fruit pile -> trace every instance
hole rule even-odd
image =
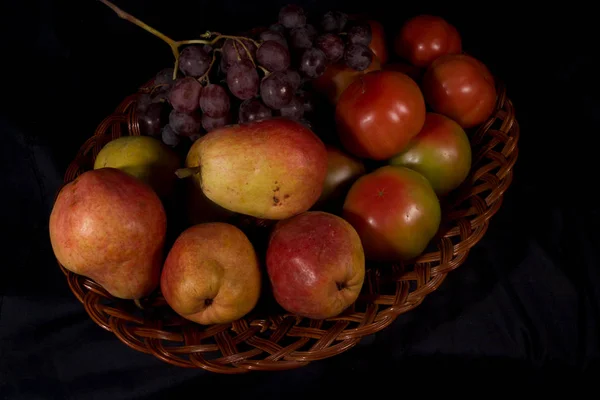
[[[390,54],[380,22],[333,11],[312,21],[302,8],[289,4],[280,10],[277,23],[240,37],[208,32],[197,39],[176,42],[105,0],[101,0],[119,15],[164,40],[173,50],[176,66],[157,73],[148,91],[138,97],[134,111],[142,136],[126,136],[109,141],[96,156],[94,167],[61,188],[50,217],[50,238],[57,260],[68,270],[94,280],[115,298],[139,300],[159,291],[172,309],[186,319],[205,325],[233,322],[251,312],[266,292],[287,312],[319,320],[339,315],[357,300],[364,283],[366,264],[371,260],[379,269],[390,263],[412,261],[428,248],[441,226],[441,200],[464,182],[471,169],[471,147],[466,131],[486,121],[494,110],[496,99],[495,81],[484,63],[463,53],[459,31],[440,17],[425,15],[413,17],[397,30]],[[248,218],[260,229],[248,229]],[[186,215],[182,224],[174,215]]]

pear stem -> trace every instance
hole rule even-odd
[[[199,166],[195,167],[181,168],[175,171],[176,176],[181,179],[189,177],[200,172],[201,168]]]

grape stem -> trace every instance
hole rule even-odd
[[[150,33],[156,36],[162,40],[170,46],[174,56],[176,60],[173,75],[173,80],[175,80],[177,76],[177,72],[179,60],[179,47],[178,43],[174,40],[155,29],[138,19],[132,15],[124,11],[109,1],[107,0],[98,0],[113,10],[119,17],[132,23],[140,27]]]
[[[262,66],[259,66],[260,69],[264,72],[265,76],[265,78],[270,75],[271,72],[267,70],[267,69]]]
[[[213,66],[216,59],[216,56],[217,50],[221,50],[219,49],[215,49],[213,52],[212,59],[208,68],[206,72],[200,77],[196,80],[201,83],[205,80],[208,82],[206,83],[210,83],[209,78],[210,77],[208,77],[211,71]]]
[[[259,43],[252,39],[238,36],[223,35],[219,33],[208,31],[200,35],[203,39],[197,39],[176,41],[148,25],[137,18],[118,7],[108,0],[98,0],[113,10],[119,17],[132,23],[138,26],[162,40],[170,46],[175,58],[175,62],[173,74],[173,80],[177,79],[177,73],[179,66],[179,60],[180,56],[179,47],[192,44],[207,44],[211,46],[224,39],[232,39],[242,46],[252,63],[256,68],[256,64],[249,50],[242,39],[250,41],[258,48]],[[209,72],[214,62],[215,58],[213,52],[213,58],[209,68]],[[212,36],[217,35],[213,39],[207,40]]]
[[[243,47],[248,57],[256,68],[256,65],[252,56],[248,48],[243,42],[240,37],[236,36],[224,35],[220,35],[209,41],[210,40],[195,39],[176,42],[178,45],[201,44],[207,44],[212,46],[222,39],[231,39],[233,40]],[[257,42],[249,38],[242,38],[250,41],[258,47],[259,45]],[[240,59],[238,51],[238,60]]]

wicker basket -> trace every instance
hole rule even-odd
[[[158,292],[138,303],[114,298],[94,281],[70,272],[61,266],[71,289],[93,320],[101,327],[114,333],[122,342],[136,350],[151,354],[168,363],[181,367],[200,368],[219,373],[241,373],[253,370],[281,370],[301,367],[313,361],[334,356],[350,349],[364,337],[376,333],[391,324],[397,316],[416,307],[443,282],[448,273],[464,263],[470,250],[485,234],[491,217],[500,209],[504,193],[511,183],[518,150],[519,129],[512,104],[503,85],[499,85],[496,111],[487,122],[470,132],[473,155],[472,171],[466,181],[443,202],[442,223],[438,236],[432,243],[434,250],[421,255],[414,263],[377,267],[368,264],[363,291],[356,303],[340,316],[326,320],[312,320],[288,314],[275,307],[258,307],[243,319],[225,325],[203,326],[184,320],[173,312]],[[137,97],[150,86],[145,84],[139,92],[125,99],[114,112],[98,126],[94,135],[85,142],[66,172],[65,184],[93,166],[94,159],[104,144],[123,135],[140,135],[134,107]]]

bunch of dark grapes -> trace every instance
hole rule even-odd
[[[193,141],[207,132],[235,123],[245,123],[277,117],[291,118],[312,127],[310,119],[314,106],[304,87],[305,83],[322,76],[329,64],[344,62],[349,67],[359,71],[367,70],[374,56],[369,47],[371,36],[370,24],[360,21],[349,21],[348,16],[342,12],[332,11],[326,13],[318,20],[311,23],[305,11],[297,5],[287,5],[280,9],[277,22],[253,38],[228,36],[213,43],[188,45],[181,50],[178,65],[177,78],[173,81],[173,69],[164,69],[155,78],[153,91],[140,97],[137,107],[139,125],[142,133],[161,138],[165,144],[176,147],[184,137]]]

